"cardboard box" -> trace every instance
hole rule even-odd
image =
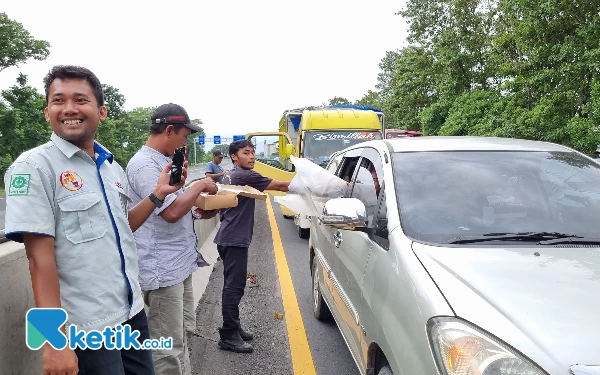
[[[195,206],[204,210],[211,210],[235,207],[238,205],[238,195],[255,199],[266,200],[267,194],[249,186],[227,185],[221,185],[219,190],[216,195],[211,195],[204,193],[201,194],[196,201]]]

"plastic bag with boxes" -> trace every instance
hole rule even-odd
[[[307,159],[291,156],[290,158],[295,167],[296,173],[290,184],[287,196],[275,196],[274,201],[285,206],[297,214],[311,216],[318,216],[322,215],[325,204],[329,199],[347,196],[348,183],[320,166]]]

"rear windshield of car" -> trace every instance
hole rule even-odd
[[[427,242],[442,243],[463,236],[475,236],[494,233],[536,232],[540,231],[569,233],[596,238],[600,238],[600,164],[573,152],[462,152],[422,152],[393,154],[394,179],[396,187],[402,226],[406,234],[413,239]]]

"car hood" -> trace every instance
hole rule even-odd
[[[429,246],[413,242],[413,250],[438,286],[456,315],[473,323],[500,338],[529,357],[551,374],[570,374],[569,369],[571,365],[600,365],[600,247],[528,247],[524,248],[508,247],[454,248]]]

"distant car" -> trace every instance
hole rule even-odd
[[[333,155],[327,169],[350,182],[349,195],[327,201],[322,216],[312,218],[309,245],[313,292],[313,313],[322,321],[333,316],[362,374],[527,375],[549,374],[568,375],[600,374],[600,221],[600,163],[569,148],[549,143],[512,139],[465,137],[419,137],[410,139],[372,141],[355,145]]]

